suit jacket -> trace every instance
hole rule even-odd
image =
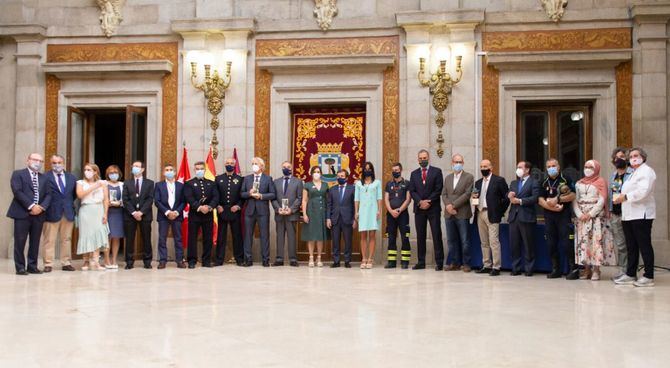
[[[509,200],[507,196],[509,188],[504,178],[493,174],[492,174],[488,185],[486,194],[487,214],[490,223],[500,223],[510,204]],[[475,188],[482,194],[482,187],[483,179],[479,179],[474,183]],[[478,210],[478,205],[475,208],[475,215]]]
[[[445,217],[448,219],[469,219],[472,215],[472,213],[469,201],[471,194],[474,181],[473,175],[464,171],[462,171],[458,182],[455,188],[453,187],[454,177],[454,173],[449,174],[444,178],[444,182],[442,194],[442,199],[445,205]],[[446,212],[446,206],[452,204],[457,210],[457,215],[452,215]]]
[[[273,207],[275,211],[275,217],[279,216],[288,217],[290,221],[297,221],[301,218],[299,213],[302,201],[303,189],[302,181],[297,178],[292,176],[289,180],[286,192],[286,196],[284,196],[284,177],[279,178],[274,181],[275,190],[276,194],[276,198],[271,201]],[[291,210],[291,215],[287,216],[278,215],[278,211],[282,206],[281,202],[283,198],[287,198],[289,203],[288,206]]]
[[[74,221],[75,215],[76,187],[76,178],[72,174],[64,172],[62,177],[64,186],[64,192],[61,192],[53,172],[50,171],[44,175],[51,192],[51,203],[46,212],[46,222],[59,222],[64,215],[67,221]]]
[[[411,173],[410,178],[409,191],[414,203],[414,213],[438,215],[441,211],[440,198],[443,188],[443,178],[441,169],[429,165],[426,180],[423,184],[422,177],[421,168],[416,169]],[[431,200],[431,206],[425,210],[419,209],[419,200]]]
[[[523,204],[519,205],[512,204],[510,208],[509,217],[509,223],[517,221],[527,223],[536,223],[537,219],[536,207],[541,190],[540,183],[536,180],[529,176],[520,191],[518,191],[518,179],[511,182],[509,188],[510,192],[516,193],[516,198],[521,199]]]
[[[260,175],[259,190],[262,199],[258,200],[250,196],[250,192],[253,188],[254,176],[252,173],[244,178],[241,193],[242,198],[246,201],[245,215],[251,216],[258,215],[269,215],[269,203],[276,198],[275,186],[273,182],[272,177],[265,174]]]
[[[133,212],[138,211],[142,212],[142,222],[150,222],[153,220],[154,188],[154,183],[151,179],[143,178],[139,196],[136,192],[135,187],[135,178],[129,178],[124,183],[124,187],[122,192],[123,204],[127,221],[135,221],[132,215]]]
[[[184,194],[185,202],[189,204],[189,218],[197,218],[201,220],[212,218],[213,220],[213,212],[210,212],[206,214],[197,211],[198,207],[205,205],[211,207],[212,211],[215,211],[219,201],[219,194],[216,185],[213,181],[206,179],[201,179],[193,178],[185,183]]]
[[[243,179],[240,175],[234,174],[230,176],[226,174],[222,174],[215,178],[219,196],[219,201],[218,205],[223,207],[223,211],[220,215],[219,219],[225,221],[233,221],[242,213],[241,209],[244,205],[244,201],[241,196],[241,190],[243,182]],[[236,205],[240,207],[240,210],[235,213],[231,212],[231,208]]]
[[[338,225],[341,220],[344,225],[353,225],[355,219],[354,215],[355,211],[355,186],[350,184],[346,184],[343,197],[341,198],[338,185],[332,187],[328,192],[327,205],[328,209],[326,214],[328,219],[330,219],[333,225]]]
[[[8,209],[6,216],[15,219],[25,219],[30,216],[28,208],[33,205],[34,195],[32,184],[32,178],[28,168],[13,171],[10,181],[10,184],[13,195],[13,199]],[[38,172],[38,185],[39,199],[38,204],[47,211],[50,206],[52,193],[47,184],[45,176]],[[46,218],[45,211],[37,217]]]
[[[164,213],[168,211],[177,211],[179,214],[175,221],[183,221],[183,211],[186,205],[183,192],[184,186],[181,182],[175,181],[175,201],[173,206],[169,206],[169,194],[166,180],[156,183],[154,193],[154,202],[158,210],[157,213],[157,221],[170,221]]]

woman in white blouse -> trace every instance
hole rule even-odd
[[[97,165],[88,162],[84,167],[84,179],[77,182],[76,192],[77,196],[80,200],[80,207],[78,217],[79,224],[78,225],[79,232],[77,250],[77,254],[83,254],[84,262],[83,271],[92,270],[105,270],[99,263],[100,249],[106,249],[109,245],[109,230],[107,222],[107,215],[109,203],[109,197],[107,183],[100,178],[100,171]]]
[[[651,232],[653,220],[656,214],[655,209],[654,189],[656,177],[655,171],[646,164],[647,158],[646,152],[641,148],[636,147],[629,150],[628,157],[633,172],[621,188],[621,194],[612,201],[616,204],[621,203],[622,215],[622,224],[626,240],[628,260],[626,273],[613,281],[617,284],[624,285],[634,285],[640,287],[654,286],[654,253],[651,241]],[[637,270],[641,253],[644,264],[644,275],[637,280]]]

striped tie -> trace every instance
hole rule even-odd
[[[39,193],[38,180],[37,173],[31,171],[32,181],[32,187],[34,194],[33,201],[34,205],[39,203]]]

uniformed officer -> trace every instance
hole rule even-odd
[[[386,184],[384,199],[387,212],[388,262],[385,268],[395,268],[397,260],[396,234],[399,230],[402,243],[401,256],[401,268],[407,270],[411,256],[411,251],[409,239],[410,230],[409,223],[409,215],[407,209],[412,200],[408,190],[409,182],[402,177],[402,167],[401,163],[395,163],[392,167],[392,173],[393,179]]]
[[[223,265],[225,261],[225,254],[227,243],[228,226],[232,234],[233,254],[235,261],[238,266],[242,266],[244,259],[244,252],[242,240],[241,215],[243,205],[243,201],[241,197],[242,177],[234,173],[236,162],[235,158],[227,158],[225,162],[225,173],[216,177],[216,183],[219,195],[219,201],[217,209],[218,215],[218,225],[217,244],[215,260],[215,266]]]
[[[195,178],[188,181],[185,186],[184,191],[185,200],[189,204],[188,241],[188,248],[187,252],[188,268],[193,269],[197,262],[197,242],[198,230],[202,230],[203,243],[202,262],[202,267],[212,267],[211,262],[211,251],[213,244],[213,215],[212,210],[217,207],[219,201],[219,197],[216,185],[213,181],[205,179],[205,164],[202,160],[195,163],[194,167],[195,171]]]
[[[545,226],[545,236],[549,247],[549,251],[552,263],[552,271],[546,278],[560,278],[562,274],[559,252],[559,246],[565,250],[569,266],[569,272],[566,279],[571,280],[575,280],[579,279],[579,271],[575,264],[574,246],[570,239],[573,233],[571,220],[572,212],[571,202],[575,199],[574,186],[574,182],[561,174],[559,162],[555,159],[551,157],[546,163],[547,177],[542,184],[542,189],[539,199],[540,206],[544,208]]]

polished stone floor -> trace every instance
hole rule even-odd
[[[670,367],[670,272],[658,271],[656,288],[615,287],[611,282],[548,280],[543,275],[512,277],[507,273],[497,277],[452,272],[370,269],[251,268],[247,269],[229,265],[212,269],[181,270],[170,264],[168,269],[66,273],[59,271],[43,275],[15,276],[10,260],[0,260],[0,367],[351,367]]]

